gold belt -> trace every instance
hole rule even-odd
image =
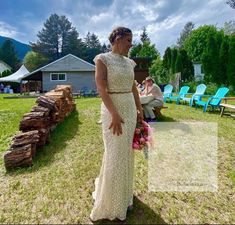
[[[133,91],[129,91],[127,92],[107,92],[110,94],[118,94],[127,93],[131,93]]]

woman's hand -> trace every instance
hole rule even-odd
[[[137,110],[137,120],[138,122],[142,122],[143,119],[144,121],[143,110]]]
[[[122,128],[121,123],[124,123],[123,119],[122,119],[118,113],[114,113],[112,116],[112,121],[109,127],[109,129],[113,128],[113,132],[114,136],[116,133],[118,136],[122,134]]]

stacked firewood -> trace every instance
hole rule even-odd
[[[16,135],[12,138],[12,143],[9,150],[4,154],[4,160],[6,169],[23,166],[31,166],[33,163],[32,158],[35,156],[37,148],[42,147],[49,142],[50,136],[51,131],[55,128],[57,124],[63,121],[65,117],[69,115],[76,107],[72,97],[72,87],[69,85],[58,85],[55,89],[51,91],[46,93],[45,96],[40,96],[36,101],[37,105],[33,106],[29,113],[24,114],[19,126],[20,133]]]

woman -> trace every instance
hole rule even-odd
[[[156,84],[154,82],[153,78],[149,77],[148,77],[145,79],[146,83],[145,95],[147,96],[150,95],[154,96],[154,100],[151,101],[146,104],[143,104],[144,114],[147,122],[152,122],[156,120],[155,113],[154,115],[153,109],[154,107],[159,106],[159,107],[163,106],[163,96],[160,87]]]
[[[133,180],[134,158],[132,143],[136,122],[143,119],[143,114],[138,92],[134,80],[134,72],[135,62],[127,57],[128,52],[132,45],[132,33],[130,29],[123,27],[116,27],[109,36],[109,40],[112,46],[112,51],[104,54],[97,55],[94,60],[96,67],[96,71],[95,75],[97,88],[102,99],[101,110],[103,139],[105,151],[103,157],[102,164],[99,176],[95,182],[95,190],[92,195],[95,201],[90,217],[92,221],[103,219],[113,220],[114,219],[125,220],[128,207],[131,208],[133,204]]]

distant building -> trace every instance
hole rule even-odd
[[[34,81],[39,81],[41,84],[41,91],[45,92],[49,91],[53,89],[58,85],[64,84],[65,85],[72,85],[73,93],[77,92],[83,88],[92,89],[96,89],[95,78],[95,66],[71,54],[69,54],[59,59],[44,66],[29,73],[24,76],[23,80]]]
[[[10,70],[11,72],[12,69],[9,65],[4,62],[0,60],[0,73],[5,72],[3,71]]]
[[[202,81],[204,78],[204,74],[202,68],[202,64],[199,62],[193,62],[194,70],[194,77],[196,81]]]

